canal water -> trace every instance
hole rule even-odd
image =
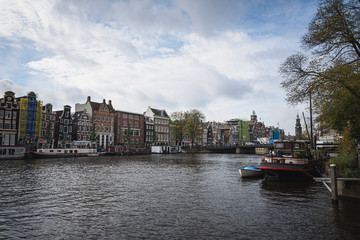
[[[98,157],[63,159],[52,159],[0,162],[0,239],[194,239],[360,239],[360,202],[340,201],[337,207],[332,204],[328,190],[320,183],[312,183],[267,181],[260,179],[239,179],[238,168],[246,166],[258,166],[261,157],[255,155],[219,154],[180,154],[176,155],[157,155]]]

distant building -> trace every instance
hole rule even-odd
[[[149,119],[149,121],[153,121],[154,123],[154,134],[153,138],[155,139],[153,145],[170,145],[170,125],[169,127],[170,118],[166,112],[166,111],[162,109],[163,110],[156,109],[149,106],[147,110],[144,114],[145,118]]]
[[[72,132],[73,120],[71,114],[71,107],[68,105],[64,105],[64,110],[58,111],[56,111],[56,131],[55,144],[56,148],[69,148],[71,147],[72,137]]]
[[[155,126],[154,121],[151,117],[147,116],[144,115],[145,121],[145,133],[144,131],[145,137],[144,135],[145,141],[145,145],[147,148],[152,146],[154,143],[156,139],[155,138]]]
[[[302,140],[302,128],[300,120],[298,113],[297,115],[295,127],[295,135],[296,139],[300,140],[301,138]]]
[[[18,133],[19,113],[19,101],[15,97],[15,93],[11,91],[6,91],[3,98],[0,99],[0,145],[18,145]]]
[[[73,137],[72,137],[74,141],[90,142],[91,141],[92,127],[92,119],[89,113],[88,114],[85,108],[84,110],[76,112],[73,115],[73,129],[72,133]]]
[[[37,100],[37,95],[33,92],[29,92],[27,96],[21,97],[17,100],[20,102],[20,109],[19,116],[20,114],[19,125],[19,144],[24,144],[29,148],[36,149],[38,139],[41,137],[41,132],[42,110],[42,101]]]
[[[41,133],[41,137],[39,141],[39,148],[53,148],[55,143],[55,139],[56,127],[55,129],[56,121],[56,114],[57,113],[53,112],[53,108],[52,104],[49,103],[42,107],[42,116]]]
[[[114,122],[115,112],[110,99],[107,104],[104,99],[102,103],[95,102],[91,101],[91,97],[89,95],[85,104],[81,104],[79,103],[75,104],[75,112],[81,111],[86,109],[86,112],[89,113],[92,118],[92,122],[94,125],[97,136],[97,146],[106,149],[106,147],[114,145]]]
[[[141,148],[145,147],[145,124],[144,115],[139,113],[135,113],[123,111],[115,111],[115,145],[124,145],[131,149],[137,148]]]

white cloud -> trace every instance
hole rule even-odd
[[[1,89],[11,88],[23,91],[24,88],[37,92],[42,100],[53,103],[56,108],[86,101],[86,96],[91,96],[94,101],[112,100],[114,108],[136,112],[144,112],[148,105],[165,109],[169,112],[197,108],[203,111],[209,120],[216,120],[220,121],[235,117],[248,118],[254,109],[267,125],[274,125],[280,121],[280,127],[292,132],[297,110],[288,107],[284,102],[284,92],[280,87],[280,79],[277,71],[279,64],[298,43],[289,41],[292,33],[257,36],[245,32],[246,27],[237,26],[245,15],[250,5],[231,1],[194,1],[125,1],[23,1],[11,4],[6,1],[0,1],[0,14],[8,19],[0,18],[0,51],[8,54],[16,60],[23,71],[29,70],[22,75],[27,79],[12,79],[11,76],[19,77],[6,68],[0,69],[1,79],[9,79],[0,81]],[[16,48],[26,49],[27,58],[12,54]],[[236,9],[241,16],[234,17]],[[27,48],[22,47],[26,42]]]

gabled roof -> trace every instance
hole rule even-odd
[[[98,110],[100,107],[101,103],[94,102],[90,101],[90,105],[93,111],[94,110]]]
[[[152,108],[150,108],[155,115],[156,116],[166,117],[169,118],[169,117],[165,110],[161,110]]]
[[[91,101],[89,101],[90,103],[90,107],[91,105],[92,110],[96,110],[96,111],[100,110],[100,106],[103,104],[105,104],[109,109],[110,113],[114,113],[115,111],[115,110],[112,105],[111,101],[110,99],[108,105],[105,101],[105,98],[102,103],[95,102]]]

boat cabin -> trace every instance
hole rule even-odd
[[[303,140],[291,141],[281,140],[277,140],[279,141],[274,141],[274,149],[275,150],[271,151],[271,154],[278,157],[289,156],[297,158],[306,158],[310,156],[310,150],[308,146],[308,142]]]

